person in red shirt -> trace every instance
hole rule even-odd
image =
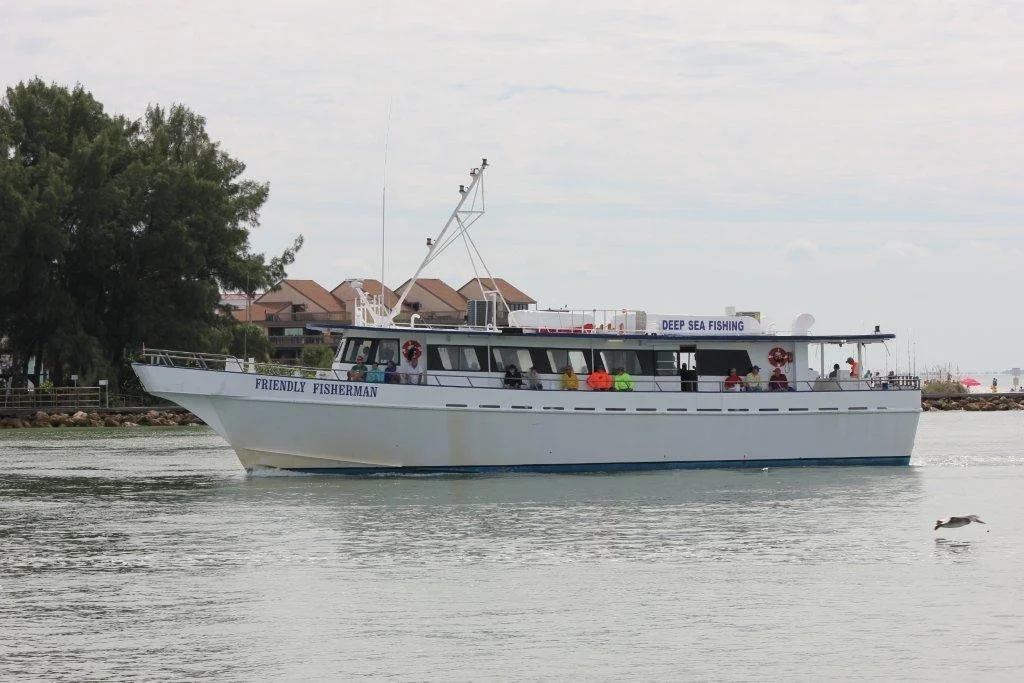
[[[731,368],[729,373],[724,382],[724,391],[739,391],[742,384],[742,378],[737,373],[737,369]]]
[[[613,378],[605,370],[602,366],[597,366],[587,379],[587,384],[590,389],[596,391],[606,391],[611,390],[613,383]]]
[[[859,378],[859,363],[851,357],[848,357],[846,361],[850,366],[850,376],[853,380]]]
[[[782,371],[780,367],[776,367],[774,370],[772,375],[769,380],[769,391],[789,391],[788,378]]]

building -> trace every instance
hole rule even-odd
[[[333,347],[336,342],[329,336],[306,329],[305,324],[313,322],[351,322],[351,315],[345,305],[315,281],[285,279],[278,286],[254,299],[248,308],[232,309],[232,317],[243,322],[251,322],[265,331],[272,347],[272,359],[285,362],[294,362],[300,357],[303,347],[310,345],[327,345]]]
[[[418,278],[406,298],[412,314],[418,314],[423,322],[438,325],[461,325],[466,323],[467,309],[467,301],[464,296],[440,279],[432,278]],[[394,290],[399,293],[403,292],[410,282],[408,280]]]

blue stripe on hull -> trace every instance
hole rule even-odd
[[[610,462],[606,463],[536,464],[479,466],[368,467],[332,468],[288,468],[288,471],[312,474],[360,476],[375,475],[460,474],[523,473],[592,473],[686,469],[741,469],[773,467],[844,466],[909,466],[910,456],[884,456],[880,457],[779,459],[710,461]]]

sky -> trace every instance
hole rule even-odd
[[[727,306],[760,312],[783,331],[800,312],[812,313],[822,334],[888,330],[899,336],[885,351],[887,367],[998,369],[1024,365],[1024,319],[1018,285],[1024,261],[1024,3],[1017,0],[737,0],[718,2],[479,2],[179,1],[39,2],[0,0],[0,72],[5,87],[32,78],[87,88],[111,112],[140,118],[148,104],[182,103],[206,117],[208,134],[247,166],[247,177],[270,183],[271,193],[250,240],[255,251],[279,253],[300,233],[306,243],[288,274],[332,288],[348,277],[380,277],[384,201],[385,282],[393,287],[410,277],[455,205],[469,169],[486,156],[486,213],[471,230],[489,268],[548,307],[635,309],[667,314],[721,314]],[[423,274],[459,287],[473,275],[462,249],[451,249]]]

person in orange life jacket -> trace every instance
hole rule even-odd
[[[613,379],[605,370],[602,366],[598,365],[590,375],[587,380],[587,384],[593,391],[607,391],[611,389],[613,385]]]
[[[737,373],[737,369],[731,368],[729,373],[724,382],[724,391],[739,391],[742,384],[742,378]]]

